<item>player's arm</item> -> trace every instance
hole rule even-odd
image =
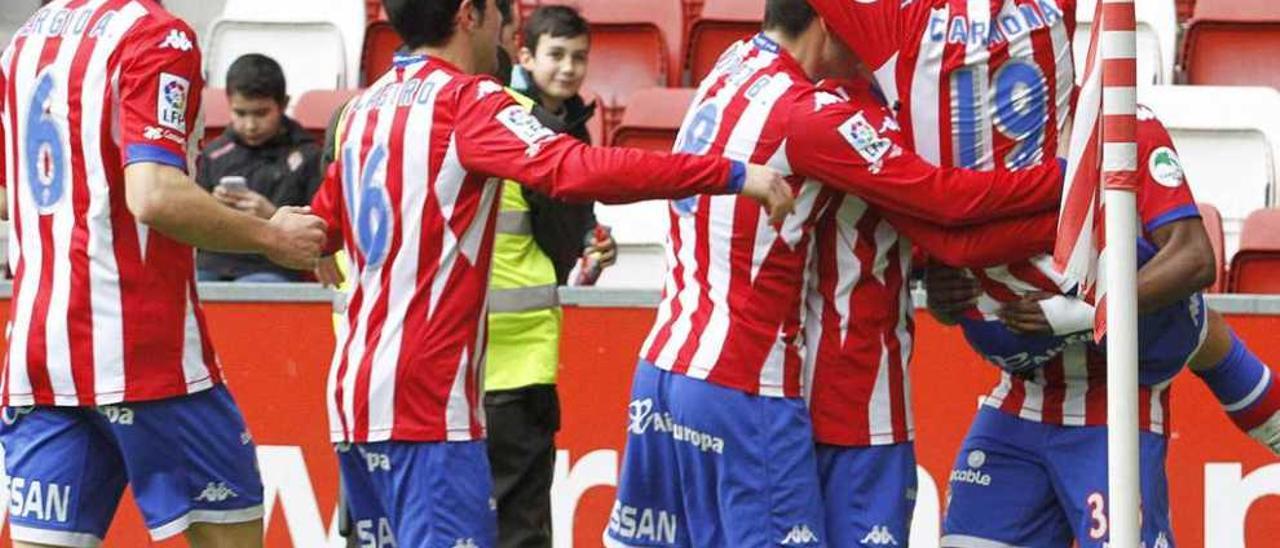
[[[830,104],[815,112],[813,99],[801,97],[793,103],[788,136],[788,159],[794,172],[817,179],[837,189],[854,194],[885,210],[916,217],[944,226],[958,226],[1052,210],[1058,208],[1061,189],[1062,168],[1054,162],[1019,171],[980,172],[932,166],[905,147],[896,131],[885,131],[888,126],[896,126],[884,110],[868,101],[841,102]]]
[[[167,23],[144,22],[124,50],[119,82],[121,147],[124,153],[125,189],[126,205],[137,221],[188,245],[219,251],[261,253],[285,266],[296,268],[309,268],[317,255],[322,237],[323,222],[296,208],[282,210],[269,222],[224,207],[187,176],[187,148],[198,112],[202,87],[200,53],[192,41],[184,48],[167,39],[174,32],[194,40],[194,34],[185,24],[175,20]]]
[[[1139,113],[1138,137],[1140,150],[1138,206],[1146,234],[1157,249],[1155,256],[1139,269],[1137,283],[1139,313],[1157,310],[1185,298],[1213,284],[1216,278],[1216,263],[1212,247],[1187,183],[1180,159],[1167,132],[1150,111],[1143,107]]]
[[[649,199],[680,198],[701,194],[742,194],[760,201],[777,222],[791,210],[793,200],[791,189],[774,170],[717,157],[654,153],[632,149],[593,147],[547,128],[503,91],[496,81],[480,79],[457,89],[459,120],[457,139],[459,159],[467,170],[513,180],[559,200],[619,203]]]
[[[1052,211],[1005,219],[982,224],[955,228],[942,226],[909,216],[887,212],[883,214],[900,234],[904,235],[933,258],[945,264],[957,267],[978,268],[1011,263],[1051,251],[1055,241],[1057,217]]]

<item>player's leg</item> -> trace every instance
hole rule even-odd
[[[109,437],[92,425],[95,411],[83,408],[13,407],[1,409],[0,442],[4,449],[4,463],[8,484],[5,504],[8,508],[11,537],[16,547],[54,546],[59,547],[98,546],[105,535],[114,515],[126,482],[123,464]]]
[[[153,539],[160,540],[184,533],[196,548],[228,546],[262,546],[263,487],[257,466],[255,445],[242,417],[226,387],[218,385],[210,389],[186,396],[155,401],[103,406],[99,408],[98,425],[113,436],[122,454],[136,501]]]
[[[816,452],[825,510],[826,542],[828,546],[902,546],[908,542],[917,484],[916,462],[913,443],[863,447],[847,447],[818,444]]]
[[[1220,402],[1231,419],[1238,427],[1275,453],[1280,454],[1280,386],[1270,368],[1251,352],[1220,315],[1209,311],[1208,333],[1202,346],[1190,361],[1190,368],[1206,385]]]
[[[1055,490],[1073,528],[1076,541],[1081,548],[1103,548],[1109,538],[1111,527],[1108,503],[1107,450],[1107,432],[1105,427],[1057,427],[1046,447],[1045,454],[1050,463]],[[1142,538],[1145,546],[1152,548],[1173,548],[1173,535],[1169,518],[1169,501],[1165,465],[1168,441],[1161,435],[1148,432],[1140,432],[1140,492],[1142,508]]]
[[[685,376],[672,377],[668,402],[671,418],[663,425],[674,446],[692,542],[697,547],[826,546],[824,519],[809,411],[802,399],[757,396]]]
[[[670,414],[666,407],[667,386],[673,375],[643,361],[636,368],[628,411],[628,434],[620,471],[616,498],[602,542],[610,548],[637,547],[687,547],[696,545],[689,540],[688,517],[680,495],[686,487],[682,485],[675,457],[672,434],[669,428]],[[714,523],[699,525],[713,528]]]
[[[1071,545],[1072,530],[1065,514],[1058,504],[1043,453],[1046,430],[1051,426],[1021,419],[984,406],[975,419],[957,457],[950,479],[941,546],[947,548],[1004,547],[1065,548]]]

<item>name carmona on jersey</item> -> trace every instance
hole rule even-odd
[[[996,17],[995,21],[970,20],[967,14],[961,13],[948,18],[943,10],[934,10],[928,23],[926,35],[931,42],[944,42],[952,44],[982,44],[987,46],[1011,41],[1031,32],[1051,26],[1064,18],[1064,12],[1050,0],[1040,0],[1036,3],[1019,5],[1014,9],[1007,9]]]

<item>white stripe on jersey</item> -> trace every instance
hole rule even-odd
[[[925,32],[921,34],[917,61],[910,81],[910,117],[912,125],[912,137],[914,149],[917,155],[935,165],[941,165],[941,125],[939,107],[939,90],[941,79],[941,73],[946,42],[930,40],[929,33]],[[950,21],[948,6],[933,9],[929,19],[940,18],[945,21]]]
[[[1087,416],[1087,398],[1089,390],[1088,379],[1088,353],[1083,343],[1075,343],[1067,346],[1062,353],[1062,364],[1066,381],[1062,418],[1064,425],[1073,426],[1081,426],[1086,424]]]
[[[862,273],[864,266],[854,250],[855,243],[863,237],[857,228],[868,208],[866,202],[854,196],[846,196],[836,214],[837,246],[837,265],[844,266],[837,268],[837,283],[835,289],[835,296],[846,296],[851,294]],[[849,326],[853,312],[850,308],[851,301],[847,298],[835,298],[833,304],[839,317],[840,325],[840,343],[844,344],[848,335]]]
[[[990,85],[989,61],[991,57],[990,52],[984,40],[966,40],[965,67],[972,77],[973,90],[969,95],[977,100],[978,104],[964,106],[975,111],[976,117],[974,121],[979,132],[976,137],[974,157],[978,162],[970,168],[981,170],[989,170],[994,168],[996,164],[994,150],[995,146],[992,131],[993,123],[991,109],[979,106],[994,103],[995,97],[994,87]],[[991,29],[990,0],[967,0],[968,5],[966,9],[973,34],[986,34],[976,31],[979,25],[986,29]],[[951,97],[952,103],[952,115],[951,128],[958,136],[961,126],[956,119],[960,110],[955,103],[961,95],[953,92]],[[959,147],[954,147],[952,165],[964,166]]]
[[[471,439],[470,430],[470,406],[466,394],[466,385],[472,357],[469,350],[464,348],[460,355],[457,367],[454,373],[453,379],[445,409],[445,417],[446,435],[448,441],[463,441]],[[487,314],[482,314],[480,318],[486,318]]]
[[[94,383],[95,394],[123,394],[125,389],[124,352],[121,343],[124,339],[122,315],[123,302],[118,265],[114,252],[115,240],[112,230],[110,188],[101,182],[106,181],[106,167],[100,154],[87,154],[84,158],[90,193],[86,221],[88,232],[87,253],[90,258],[88,271],[93,321]],[[118,143],[119,131],[120,95],[118,91],[118,69],[113,75],[108,75],[109,59],[116,46],[105,41],[117,41],[146,13],[140,4],[133,2],[117,12],[91,56],[85,76],[81,110],[83,140],[90,143],[101,141],[103,108],[109,102],[103,98],[110,97],[111,127]]]
[[[213,381],[209,370],[206,366],[204,356],[204,346],[196,315],[196,303],[190,297],[189,291],[184,298],[185,307],[184,320],[184,337],[182,353],[182,365],[185,384],[189,394],[213,387]]]

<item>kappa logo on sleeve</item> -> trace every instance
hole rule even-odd
[[[161,126],[185,133],[187,128],[186,113],[189,98],[190,82],[185,78],[165,72],[159,74],[159,80],[157,104],[157,121]]]
[[[892,147],[892,141],[881,136],[874,127],[866,118],[862,112],[858,112],[839,126],[838,130],[841,136],[869,163],[879,162]]]
[[[529,146],[530,155],[536,154],[539,144],[548,139],[557,136],[555,132],[545,126],[523,107],[516,105],[512,105],[499,112],[496,118],[519,139]]]
[[[191,50],[194,46],[187,34],[181,30],[177,29],[172,29],[159,46],[160,49],[169,48],[185,52]]]

